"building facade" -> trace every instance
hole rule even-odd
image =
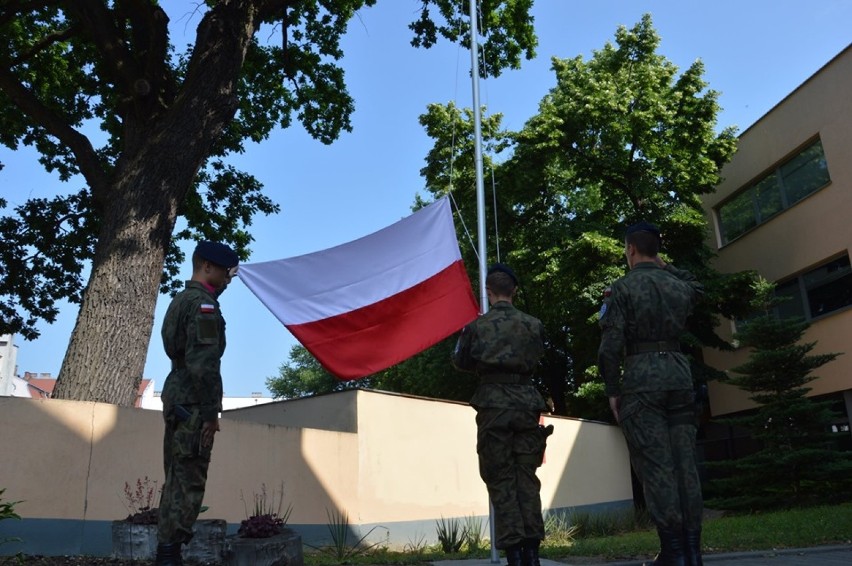
[[[812,323],[803,340],[816,343],[813,354],[833,352],[846,353],[813,372],[819,377],[810,383],[810,396],[833,400],[840,417],[834,431],[849,433],[849,417],[852,413],[852,271],[849,252],[852,247],[852,49],[850,45],[740,135],[737,153],[722,171],[723,182],[704,201],[710,224],[711,247],[717,251],[714,267],[726,274],[750,269],[776,284],[776,294],[790,298],[778,307],[780,316],[800,315]],[[745,392],[723,383],[709,384],[710,408],[713,417],[735,414],[755,407]],[[726,370],[744,362],[749,354],[744,347],[732,352],[705,349],[704,360],[713,367]],[[736,321],[726,321],[718,333],[729,340],[736,330]]]

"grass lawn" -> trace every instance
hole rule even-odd
[[[852,543],[852,502],[829,506],[714,518],[705,521],[702,538],[704,554],[816,546],[831,544]],[[546,540],[541,550],[542,557],[565,562],[576,561],[576,557],[596,557],[600,559],[629,559],[652,556],[658,551],[658,539],[654,530],[641,530],[609,536],[583,537],[566,543],[566,536],[552,536],[559,544],[551,544]],[[395,552],[382,549],[347,557],[346,564],[375,565],[411,565],[450,559],[487,558],[491,553],[486,543],[485,547],[472,552],[449,554],[441,552],[440,548],[425,547],[405,552]],[[305,553],[305,566],[328,566],[342,563],[329,553]]]

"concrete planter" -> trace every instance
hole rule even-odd
[[[285,528],[283,533],[267,538],[243,538],[237,535],[231,535],[226,538],[226,546],[224,562],[224,566],[303,566],[304,562],[301,538],[294,530]]]
[[[120,521],[112,521],[112,554],[113,558],[136,560],[152,560],[156,557],[157,539],[157,525],[141,525]],[[224,554],[225,544],[226,522],[220,519],[198,520],[193,527],[193,537],[189,545],[183,547],[182,552],[183,558],[205,563],[214,562],[221,562]]]

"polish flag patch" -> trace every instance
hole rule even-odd
[[[203,313],[214,313],[215,311],[215,305],[211,304],[201,304],[200,307],[200,312]]]

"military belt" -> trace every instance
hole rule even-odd
[[[647,342],[639,342],[626,345],[626,352],[627,356],[645,353],[651,353],[655,352],[659,353],[666,352],[681,352],[680,343],[677,341],[649,341]]]
[[[531,379],[529,375],[514,373],[489,373],[479,375],[482,384],[510,384],[531,385]]]

